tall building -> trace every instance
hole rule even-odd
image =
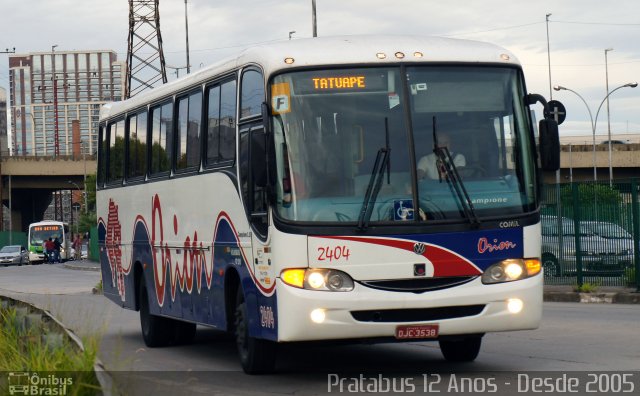
[[[117,61],[116,52],[108,50],[91,50],[87,51],[55,51],[13,55],[9,57],[10,82],[11,142],[10,146],[12,155],[46,156],[79,154],[82,149],[85,153],[94,153],[97,147],[99,112],[100,106],[108,102],[121,100],[123,95],[126,69],[125,62]],[[79,127],[73,128],[74,120]]]
[[[8,142],[7,138],[8,134],[7,125],[7,101],[6,90],[0,87],[0,158],[8,155]]]

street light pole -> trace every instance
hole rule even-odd
[[[188,23],[187,4],[187,0],[185,0],[185,19],[186,39],[186,61],[187,65],[186,66],[187,70],[187,74],[191,73],[190,72],[190,68],[189,49],[189,38]]]
[[[610,116],[610,111],[608,95],[607,96],[607,111],[608,133],[608,154],[609,176],[609,182],[611,187],[613,177],[612,172],[612,154],[611,149],[612,151],[611,143],[612,145],[611,139]],[[608,60],[607,53],[613,50],[613,48],[608,48],[604,50],[605,60],[606,85],[606,92],[609,92],[608,77]]]
[[[546,27],[547,41],[548,63],[549,84],[549,88],[550,92],[549,98],[552,99],[552,86],[551,71],[550,52],[549,31],[549,18],[552,14],[547,12],[546,17]]]
[[[312,0],[312,25],[313,37],[317,37],[317,28],[316,9],[316,0]]]
[[[591,109],[583,97],[575,91],[571,89],[561,86],[554,86],[553,89],[557,91],[564,90],[570,91],[579,97],[583,102],[587,108],[589,114],[592,127],[593,139],[593,157],[594,177],[594,181],[597,181],[596,151],[595,135],[596,131],[597,119],[600,111],[603,105],[608,99],[611,94],[620,89],[626,87],[634,88],[638,86],[638,82],[631,82],[620,86],[607,93],[607,94],[600,104],[595,115],[595,119],[592,115]]]

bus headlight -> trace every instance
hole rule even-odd
[[[524,279],[535,275],[539,273],[541,269],[541,261],[537,258],[532,259],[507,259],[494,264],[485,271],[482,276],[482,282],[485,284],[493,284],[514,281]]]
[[[347,274],[341,271],[333,269],[287,269],[281,272],[281,277],[282,281],[291,286],[311,290],[332,291],[345,292],[353,290],[354,286],[353,279]]]

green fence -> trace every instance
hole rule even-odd
[[[640,273],[640,218],[638,196],[639,180],[588,182],[545,185],[542,206],[542,259],[545,270],[545,284],[575,284],[580,285],[587,283],[603,286],[624,286],[638,288]]]
[[[27,247],[27,235],[25,232],[21,232],[13,231],[14,232],[6,231],[0,231],[0,248],[9,245],[22,245]]]
[[[99,261],[99,255],[98,234],[97,227],[95,226],[90,228],[90,240],[88,254],[90,259],[94,261]]]

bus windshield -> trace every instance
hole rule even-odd
[[[63,228],[61,225],[40,225],[36,226],[32,226],[30,230],[30,246],[41,246],[43,242],[50,238],[54,239],[57,238],[61,239],[64,237]]]
[[[521,214],[535,209],[535,160],[530,118],[524,102],[524,86],[519,69],[506,67],[451,66],[421,66],[408,67],[354,68],[289,72],[275,76],[270,85],[278,177],[276,215],[287,221],[358,223],[367,191],[371,204],[369,219],[372,223],[419,221],[469,221],[470,213],[479,220],[489,217]],[[436,156],[436,146],[447,149]],[[385,157],[384,169],[380,169],[381,157]]]

